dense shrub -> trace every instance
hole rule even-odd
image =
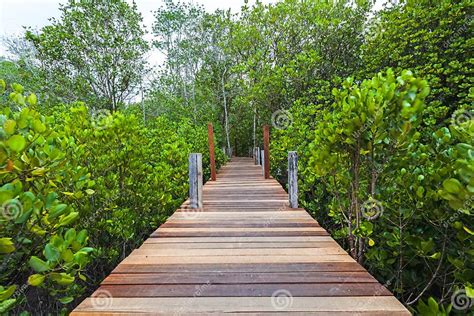
[[[379,11],[368,21],[360,50],[364,66],[352,73],[355,78],[340,85],[336,79],[331,85],[337,88],[332,96],[322,84],[317,97],[304,102],[296,100],[290,111],[293,123],[285,130],[272,130],[272,173],[282,181],[286,181],[286,159],[288,150],[297,150],[299,155],[300,189],[300,201],[339,242],[375,276],[395,293],[399,299],[414,311],[427,315],[456,313],[451,303],[459,296],[474,298],[473,226],[472,215],[474,162],[472,153],[474,134],[473,118],[472,61],[468,52],[472,44],[472,1],[403,1]],[[400,93],[409,82],[397,79],[387,87],[381,83],[390,77],[386,71],[390,66],[401,79],[404,69],[410,69],[414,77],[425,79],[430,88],[429,95],[410,92],[407,105],[417,100],[421,105],[405,125],[399,125],[404,106],[393,101],[397,98],[388,94],[393,88]],[[367,210],[371,215],[382,209],[384,214],[368,221],[363,215]],[[375,104],[378,114],[371,113]],[[364,78],[374,79],[360,83]]]
[[[142,121],[132,114],[102,112],[91,115],[85,105],[79,103],[71,107],[59,106],[54,109],[52,116],[43,116],[37,110],[35,94],[25,95],[22,86],[13,83],[11,92],[2,106],[0,121],[0,180],[0,202],[3,206],[0,221],[0,255],[2,260],[0,277],[0,313],[12,309],[18,311],[34,306],[44,311],[56,312],[70,308],[73,301],[93,289],[114,266],[135,248],[181,204],[187,195],[187,165],[189,152],[202,152],[206,175],[208,173],[207,127],[195,127],[188,122],[171,122],[163,118],[158,118],[144,126]],[[223,153],[217,152],[218,166],[225,160]]]
[[[450,125],[431,132],[431,127],[423,125],[425,102],[429,92],[427,82],[414,77],[411,72],[405,71],[398,75],[389,70],[357,85],[350,77],[343,83],[342,88],[333,90],[334,100],[333,106],[292,107],[293,121],[291,128],[273,132],[271,148],[274,175],[284,177],[287,151],[296,149],[300,153],[301,195],[303,202],[360,263],[364,263],[374,275],[390,288],[408,305],[429,294],[441,298],[441,302],[450,303],[451,296],[459,290],[472,294],[473,270],[472,213],[474,162],[474,123],[470,120],[452,121]],[[429,306],[422,302],[418,306],[419,311],[446,311],[450,308],[439,307],[434,299]],[[429,140],[423,141],[422,134]]]
[[[469,53],[472,49],[474,42],[472,25],[474,4],[468,0],[453,1],[449,0],[430,1],[426,0],[402,2],[379,12],[371,22],[365,43],[362,47],[362,54],[364,61],[362,76],[370,76],[391,66],[396,72],[405,69],[411,69],[415,75],[423,78],[429,82],[431,90],[424,112],[423,124],[435,128],[451,117],[458,108],[471,109],[474,99],[472,91],[473,80],[472,71],[474,61]]]

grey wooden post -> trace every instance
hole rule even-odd
[[[265,168],[264,150],[261,150],[261,156],[260,154],[261,158],[262,173],[264,176]]]
[[[260,151],[259,147],[256,147],[256,164],[259,165],[260,165]]]
[[[297,152],[291,150],[288,154],[288,187],[289,203],[291,208],[298,208],[298,181],[297,177],[298,167],[298,159]]]
[[[203,207],[203,202],[202,198],[203,192],[202,190],[203,186],[202,159],[202,153],[191,153],[189,156],[189,189],[190,203],[190,207],[194,209]]]

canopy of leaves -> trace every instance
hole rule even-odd
[[[60,19],[52,19],[52,24],[45,27],[37,34],[31,31],[27,32],[26,36],[34,45],[38,52],[37,56],[41,62],[46,78],[54,77],[55,82],[61,81],[68,89],[69,96],[66,100],[74,100],[80,96],[82,100],[87,100],[97,108],[105,108],[114,111],[134,93],[141,80],[145,64],[143,57],[148,48],[147,42],[143,39],[144,31],[141,25],[142,18],[135,4],[130,5],[126,2],[121,0],[93,1],[82,0],[78,1],[70,0],[66,4],[61,6],[62,15]]]

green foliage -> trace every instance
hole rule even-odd
[[[342,85],[342,89],[333,89],[334,101],[332,106],[314,106],[302,107],[297,104],[292,108],[293,124],[286,130],[281,130],[273,134],[271,147],[273,170],[276,176],[284,176],[287,151],[296,149],[300,153],[301,195],[304,204],[348,249],[353,257],[364,263],[377,277],[385,282],[409,306],[418,300],[417,295],[436,294],[435,289],[447,287],[452,283],[470,287],[473,281],[472,204],[474,193],[472,189],[474,164],[473,147],[474,126],[472,119],[460,122],[452,121],[450,125],[431,132],[431,127],[423,124],[429,89],[426,81],[418,79],[409,71],[404,71],[398,76],[389,70],[357,85],[350,77]],[[432,302],[418,304],[420,314],[436,307]],[[439,314],[450,313],[440,302]],[[449,302],[451,291],[443,298]]]
[[[445,0],[435,1],[409,1],[381,11],[369,24],[366,44],[361,48],[365,67],[362,72],[370,75],[387,67],[391,67],[398,71],[402,69],[411,69],[416,75],[426,79],[430,84],[432,92],[428,98],[423,123],[436,129],[437,125],[450,118],[454,111],[460,108],[469,109],[473,105],[472,84],[472,76],[473,60],[468,56],[473,44],[472,14],[474,7],[472,1],[465,0],[457,1],[449,1]]]
[[[295,99],[290,111],[293,122],[288,129],[272,131],[272,173],[282,181],[286,181],[286,159],[288,150],[297,150],[299,155],[300,201],[340,242],[346,249],[394,292],[412,310],[424,315],[445,314],[456,311],[449,304],[456,289],[471,289],[474,278],[474,267],[472,235],[473,167],[473,131],[471,59],[467,55],[472,38],[471,16],[472,4],[468,1],[413,2],[409,1],[380,11],[369,21],[363,35],[365,42],[360,48],[364,66],[350,71],[359,77],[374,76],[373,80],[361,82],[356,79],[348,79],[332,94],[325,88],[318,90],[318,101]],[[394,77],[388,67],[392,67],[399,77]],[[340,86],[336,79],[331,86]]]
[[[13,301],[7,301],[21,284],[25,284],[31,269],[38,274],[30,277],[30,285],[44,288],[51,296],[59,299],[65,296],[74,296],[82,293],[84,286],[80,284],[71,285],[63,280],[74,280],[89,262],[92,248],[87,248],[87,232],[82,230],[80,239],[71,238],[63,239],[64,234],[70,235],[79,218],[79,213],[73,205],[63,203],[64,199],[59,197],[59,191],[69,179],[64,179],[60,176],[70,167],[66,160],[66,151],[75,149],[75,143],[65,143],[60,134],[50,128],[51,120],[40,115],[34,108],[36,97],[23,95],[24,88],[18,84],[12,84],[12,90],[9,94],[9,102],[18,105],[22,110],[15,111],[3,106],[0,118],[1,134],[0,151],[1,180],[0,195],[1,211],[0,222],[2,247],[0,255],[2,259],[0,283],[7,284],[10,292],[4,293],[2,300],[4,311],[13,307]],[[79,173],[84,169],[77,165],[77,172]]]
[[[19,310],[35,304],[28,293],[36,291],[37,300],[44,300],[45,295],[55,299],[45,309],[57,312],[103,279],[118,262],[136,247],[180,205],[188,194],[188,155],[192,152],[203,152],[204,174],[209,175],[209,161],[206,126],[195,126],[188,122],[172,122],[160,116],[146,126],[133,114],[120,112],[91,115],[87,107],[79,103],[72,106],[59,106],[54,109],[54,116],[43,116],[34,109],[37,101],[33,94],[24,95],[25,88],[17,84],[12,84],[8,103],[15,103],[20,109],[16,111],[2,105],[0,137],[0,202],[3,206],[0,218],[0,255],[2,259],[0,284],[4,285],[0,302],[3,311],[15,307]],[[226,160],[223,152],[218,151],[216,156],[218,167]]]
[[[148,49],[147,42],[143,39],[144,31],[140,25],[142,18],[137,9],[136,4],[129,5],[126,1],[120,0],[81,1],[70,0],[60,7],[62,15],[60,20],[52,19],[52,25],[45,26],[38,35],[29,30],[26,34],[26,38],[33,43],[37,51],[36,56],[41,62],[44,80],[51,83],[54,93],[63,96],[66,101],[77,100],[89,101],[96,108],[106,108],[114,111],[128,99],[140,83],[145,65],[143,55]]]

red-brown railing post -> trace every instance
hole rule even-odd
[[[264,150],[264,175],[265,179],[269,179],[270,177],[270,163],[269,144],[270,134],[269,127],[268,125],[264,125],[263,130]]]
[[[208,123],[208,138],[210,157],[211,181],[216,181],[216,172],[215,157],[214,142],[214,138],[213,127],[211,123]]]

